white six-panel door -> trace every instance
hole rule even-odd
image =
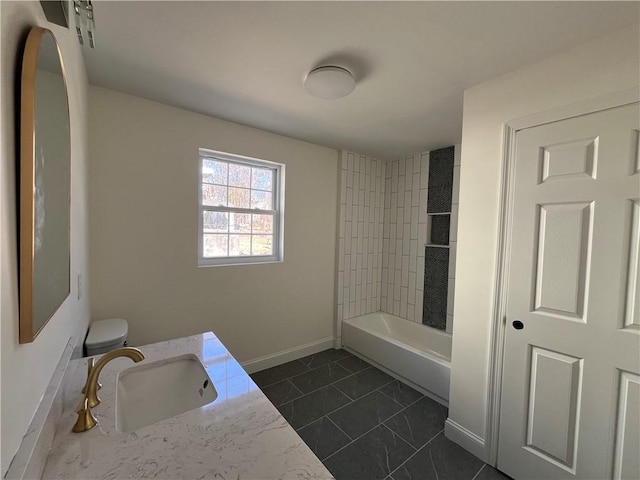
[[[640,116],[638,103],[518,131],[516,138],[514,196],[507,298],[507,327],[505,339],[499,439],[498,468],[517,479],[640,479],[640,460],[640,163],[638,139]]]

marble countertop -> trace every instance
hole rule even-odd
[[[333,479],[331,475],[212,332],[140,347],[146,358],[136,365],[129,358],[116,358],[105,366],[99,377],[103,387],[99,392],[101,403],[92,410],[100,424],[85,433],[71,433],[76,419],[76,411],[83,397],[80,391],[86,379],[86,368],[79,368],[65,405],[42,478],[107,479],[138,478],[194,479]],[[115,425],[115,387],[118,372],[129,367],[189,353],[195,354],[204,365],[218,393],[217,399],[210,404],[129,433],[117,432]],[[86,358],[73,361],[86,363]]]

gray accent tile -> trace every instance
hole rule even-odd
[[[491,466],[486,463],[480,472],[477,476],[476,476],[474,480],[512,480],[510,477]]]
[[[304,441],[320,460],[324,459],[349,443],[351,440],[326,417],[323,417],[301,429],[297,432]]]
[[[450,219],[450,215],[446,214],[441,215],[435,215],[431,216],[431,226],[430,243],[438,245],[449,245]]]
[[[424,396],[423,394],[403,383],[397,380],[381,388],[380,391],[387,395],[401,405],[406,407]]]
[[[483,464],[482,461],[448,439],[441,433],[392,474],[393,480],[472,480]]]
[[[329,363],[302,374],[289,379],[298,389],[304,393],[308,393],[330,384],[351,375],[351,372],[336,363]]]
[[[346,358],[337,362],[337,363],[353,373],[356,373],[371,367],[371,364],[355,356],[351,356],[353,357]]]
[[[337,480],[367,480],[384,479],[396,468],[415,452],[416,450],[399,437],[382,425],[373,430],[325,460],[324,464]]]
[[[377,391],[375,391],[349,404],[328,416],[347,434],[353,439],[357,438],[386,420],[393,415],[400,411],[403,407],[385,395]]]
[[[387,384],[395,379],[375,367],[371,367],[335,383],[335,386],[343,392],[350,398],[355,400]]]
[[[314,354],[308,356],[300,359],[299,360],[310,368],[316,368],[325,364],[346,358],[351,357],[352,354],[342,349],[330,349]]]
[[[269,386],[262,389],[263,392],[276,407],[282,404],[293,400],[303,395],[304,394],[288,380],[285,380]]]
[[[444,428],[444,423],[447,416],[447,409],[443,406],[428,397],[425,397],[415,403],[385,422],[388,427],[407,441],[416,448],[420,448]]]
[[[332,386],[328,386],[287,403],[279,406],[278,409],[284,417],[291,425],[295,429],[299,429],[323,416],[343,406],[350,402],[349,398],[341,392]]]
[[[446,330],[448,283],[449,249],[437,247],[425,247],[425,270],[423,310],[423,324],[442,330]]]
[[[257,372],[251,375],[251,377],[256,384],[261,388],[274,384],[287,378],[311,370],[299,360],[295,360],[281,365]]]

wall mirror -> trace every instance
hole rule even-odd
[[[51,31],[34,26],[28,34],[23,59],[21,89],[21,128],[20,189],[20,289],[19,340],[21,344],[32,342],[70,293],[70,134],[67,90],[62,59],[56,40]]]

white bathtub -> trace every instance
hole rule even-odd
[[[444,405],[448,407],[451,364],[451,335],[383,312],[378,312],[342,321],[342,344],[346,349],[371,361]]]

